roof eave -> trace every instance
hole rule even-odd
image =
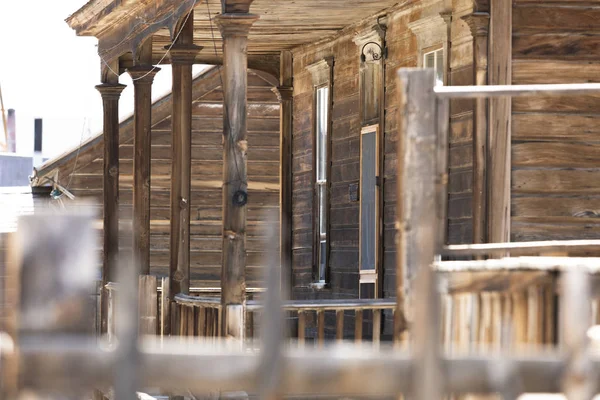
[[[105,17],[122,4],[123,0],[90,0],[83,6],[64,21],[69,25],[69,27],[75,30],[78,36],[96,36],[98,33],[97,25]]]

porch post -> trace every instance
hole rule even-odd
[[[95,86],[102,96],[103,108],[103,136],[104,146],[103,169],[103,254],[102,281],[102,294],[107,283],[115,280],[115,277],[119,243],[118,236],[119,232],[118,225],[119,190],[119,118],[118,107],[120,95],[126,85],[119,84],[119,77],[110,71],[105,70],[101,85]],[[107,312],[106,296],[102,295],[101,310],[101,332],[106,332]],[[112,65],[112,70],[119,72],[118,59]]]
[[[280,102],[280,258],[282,283],[284,290],[289,290],[293,287],[292,278],[292,206],[292,128],[293,106],[293,64],[292,53],[288,51],[282,51],[280,55],[280,86],[275,91]]]
[[[485,243],[487,239],[487,160],[488,134],[487,99],[478,97],[475,101],[473,124],[473,218],[473,237],[474,243]],[[470,27],[473,39],[474,85],[487,85],[488,77],[488,39],[489,13],[476,12],[463,18]]]
[[[191,175],[191,142],[192,100],[192,67],[195,57],[202,48],[193,44],[193,14],[190,14],[176,42],[170,50],[173,77],[172,96],[172,143],[171,198],[170,267],[169,271],[170,285],[170,300],[179,293],[189,293],[190,261],[190,217]]]
[[[220,29],[223,40],[223,61],[224,71],[223,82],[224,104],[224,147],[223,222],[223,239],[221,284],[222,288],[222,302],[224,306],[225,314],[223,329],[224,335],[242,339],[244,332],[245,277],[246,255],[246,209],[248,184],[247,176],[247,45],[249,30],[258,17],[248,13],[251,0],[249,0],[243,13],[236,7],[224,6],[224,13],[215,18]]]
[[[139,273],[147,276],[150,272],[150,198],[151,184],[150,180],[151,160],[151,111],[152,107],[151,94],[152,83],[155,75],[160,69],[155,68],[151,65],[140,65],[128,70],[134,84],[134,138],[133,183],[133,260],[136,266],[140,268]]]

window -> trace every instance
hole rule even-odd
[[[313,158],[314,188],[313,215],[313,231],[314,235],[313,250],[313,288],[324,288],[328,278],[329,240],[329,215],[330,137],[332,80],[333,82],[333,57],[327,57],[307,66],[307,70],[311,73],[314,91],[313,114],[313,124],[312,128],[314,148]]]
[[[329,86],[316,87],[315,104],[315,150],[316,160],[315,164],[316,174],[315,186],[316,198],[316,222],[315,226],[317,231],[316,264],[317,265],[316,278],[319,283],[325,283],[326,279],[328,251],[328,231],[327,227],[328,215],[328,140],[329,110]]]
[[[379,218],[379,186],[378,181],[380,173],[379,158],[379,140],[378,125],[363,127],[361,131],[360,188],[360,217],[359,256],[360,282],[359,290],[361,298],[373,298],[378,297],[378,269],[380,227]]]
[[[428,52],[423,55],[423,68],[433,68],[435,71],[436,86],[444,84],[444,51],[440,47],[440,49]]]

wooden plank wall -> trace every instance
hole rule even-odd
[[[208,79],[216,80],[210,89],[194,99],[192,129],[191,270],[191,286],[220,287],[222,232],[222,131],[222,93],[218,74],[209,74]],[[269,225],[279,226],[279,103],[272,89],[272,85],[253,73],[249,73],[248,105],[248,167],[249,185],[247,246],[248,252],[247,287],[257,287],[262,285],[261,267],[267,262],[266,250],[273,251],[273,244],[267,244],[266,237]],[[171,149],[171,116],[153,125],[152,134],[151,196],[151,274],[161,277],[168,276],[169,262],[169,220]],[[77,196],[92,197],[98,200],[98,209],[101,214],[100,198],[102,191],[102,157],[100,153],[91,163],[77,168],[70,183],[69,190]],[[132,196],[133,138],[120,144],[120,217],[125,221],[131,218]],[[61,172],[63,185],[72,170]]]
[[[295,298],[356,298],[358,293],[359,202],[349,200],[349,185],[359,183],[359,141],[360,129],[359,106],[359,51],[350,33],[331,41],[294,51],[294,103],[292,152],[293,156],[293,275]],[[311,75],[305,67],[329,56],[334,56],[332,95],[333,103],[332,112],[331,153],[330,234],[330,278],[332,291],[311,292],[308,287],[312,281],[313,213],[313,158],[314,134],[312,129],[313,121],[313,83]]]
[[[512,195],[511,241],[599,238],[600,233],[600,143],[597,136],[600,131],[600,95],[583,96],[519,98],[513,99],[512,125]],[[600,31],[600,9],[589,2],[569,1],[567,7],[555,1],[541,3],[533,0],[515,0],[513,4],[513,44],[512,81],[516,84],[600,82],[600,43],[598,35]]]
[[[359,202],[350,200],[349,187],[360,180],[359,49],[352,41],[354,34],[377,23],[375,17],[345,30],[337,36],[322,42],[297,48],[294,52],[293,184],[293,266],[294,298],[357,298],[358,291]],[[442,3],[437,0],[388,9],[386,39],[387,50],[385,85],[385,130],[383,144],[384,169],[383,194],[384,201],[383,218],[383,288],[385,297],[394,297],[396,290],[396,265],[395,224],[396,214],[397,116],[396,69],[403,67],[416,67],[418,63],[418,51],[416,37],[408,28],[409,23],[440,12]],[[332,163],[330,209],[330,232],[331,254],[329,264],[332,287],[323,291],[313,291],[309,286],[312,280],[313,214],[313,84],[306,66],[329,56],[334,56],[333,100]],[[450,233],[453,243],[465,243],[471,241],[472,141],[472,101],[457,101],[452,104],[451,186],[450,207]],[[472,2],[456,0],[452,39],[457,45],[452,54],[452,78],[458,84],[472,84],[472,41],[469,28],[459,17],[471,10],[466,6]],[[346,333],[352,329],[354,315],[347,314],[344,320]],[[391,332],[391,315],[386,315],[384,332]],[[334,328],[334,315],[326,317],[328,330]],[[364,332],[370,332],[370,327],[366,324]]]

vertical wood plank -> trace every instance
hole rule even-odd
[[[336,310],[336,338],[338,341],[342,341],[344,336],[344,310]]]
[[[169,278],[164,276],[161,280],[161,285],[162,289],[161,294],[161,335],[166,336],[170,334],[171,330],[171,311],[169,291],[170,287]]]
[[[146,275],[139,276],[138,293],[139,323],[139,335],[156,335],[157,331],[158,306],[157,297],[157,283],[156,276]]]
[[[204,307],[199,307],[198,313],[197,324],[197,333],[199,337],[203,337],[206,336],[206,308]]]
[[[318,338],[317,336],[318,342],[318,346],[321,347],[324,345],[325,331],[325,315],[324,311],[318,309],[317,314],[317,324]]]
[[[188,307],[187,316],[187,324],[186,322],[187,328],[187,333],[186,331],[187,336],[194,336],[195,323],[194,319],[195,315],[195,307],[191,306]]]
[[[382,310],[380,309],[376,309],[378,310],[373,310],[373,329],[372,336],[373,344],[375,348],[378,348],[380,344],[381,334],[381,326]]]
[[[362,341],[363,321],[363,310],[359,309],[355,310],[355,333],[354,331],[355,341],[357,343]]]
[[[527,299],[526,294],[522,291],[518,291],[513,293],[512,292],[513,308],[513,329],[514,335],[513,340],[516,348],[522,347],[527,341],[527,323],[528,319],[527,314]]]
[[[489,168],[488,221],[488,238],[490,242],[508,242],[510,238],[510,182],[511,160],[511,97],[490,99],[489,138],[488,164]],[[489,60],[489,85],[510,85],[512,72],[512,0],[490,0]]]
[[[304,346],[305,341],[306,319],[306,315],[304,311],[299,311],[298,314],[298,343],[300,346]]]

